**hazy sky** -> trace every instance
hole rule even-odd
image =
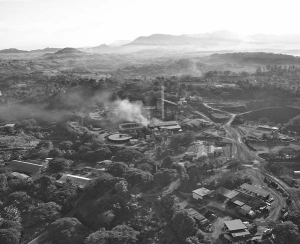
[[[272,0],[164,0],[0,0],[0,49],[14,47],[22,49],[29,49],[49,47],[64,47],[68,46],[77,47],[94,46],[119,40],[131,40],[137,37],[159,33],[180,35],[181,34],[196,34],[221,30],[228,30],[242,34],[254,34],[258,33],[275,34],[300,33],[299,22],[299,10],[297,0],[288,0],[282,1]]]

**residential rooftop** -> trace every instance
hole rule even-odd
[[[212,191],[203,187],[198,189],[197,189],[191,192],[196,194],[203,197],[204,196],[208,195],[212,193]]]
[[[245,230],[247,230],[247,228],[240,219],[234,219],[236,220],[224,221],[224,223],[228,229],[230,231]]]

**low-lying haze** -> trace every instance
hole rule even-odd
[[[79,47],[97,46],[103,43],[108,44],[117,40],[133,40],[140,36],[148,36],[156,33],[177,35],[186,34],[198,34],[223,30],[229,30],[243,36],[251,35],[259,33],[280,35],[298,32],[298,2],[294,0],[288,0],[280,3],[268,0],[262,1],[246,1],[231,0],[227,1],[217,0],[207,1],[191,0],[187,1],[175,0],[166,0],[162,1],[154,0],[130,0],[126,1],[118,0],[72,0],[0,0],[0,49],[10,48],[31,49],[50,47],[64,47],[68,46]]]

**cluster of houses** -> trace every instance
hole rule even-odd
[[[227,204],[230,204],[235,207],[238,213],[246,217],[255,218],[256,214],[259,214],[265,211],[267,212],[270,211],[271,205],[272,200],[274,200],[271,196],[269,192],[257,186],[252,185],[245,183],[235,190],[229,190],[223,187],[221,187],[214,191],[212,191],[202,187],[193,191],[192,194],[193,199],[198,200],[209,199],[207,198],[216,197],[221,200]]]
[[[215,190],[210,190],[203,187],[192,191],[192,198],[197,201],[204,203],[209,203],[213,198],[219,202],[221,202],[230,207],[228,208],[235,209],[236,214],[244,218],[248,219],[255,218],[257,214],[264,212],[264,210],[267,214],[271,207],[271,203],[274,199],[269,192],[261,188],[261,187],[245,183],[235,190],[231,190],[221,187]],[[240,243],[237,241],[254,240],[258,240],[262,238],[262,235],[255,235],[251,232],[256,226],[247,222],[243,222],[239,219],[234,219],[236,220],[225,221],[223,230],[224,232],[224,237],[232,243]],[[224,208],[219,210],[224,211]]]

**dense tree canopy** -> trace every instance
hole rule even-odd
[[[73,162],[72,160],[68,160],[63,158],[55,158],[49,162],[48,167],[50,171],[56,173],[63,172],[69,169],[71,165]]]
[[[82,244],[87,236],[88,236],[90,232],[88,228],[86,227],[80,222],[75,218],[62,218],[57,220],[50,224],[48,231],[47,240],[55,242],[53,243],[62,244],[70,243],[75,244]]]
[[[133,168],[129,168],[123,176],[131,186],[137,186],[143,189],[147,189],[147,188],[151,187],[151,186],[153,182],[153,177],[151,173],[139,169]]]
[[[300,225],[300,210],[298,209],[291,209],[290,211],[289,209],[288,219],[298,226],[299,229]]]
[[[177,151],[180,146],[185,147],[189,146],[195,139],[195,135],[194,132],[190,131],[186,131],[186,132],[180,134],[176,134],[172,136],[170,144],[169,147]]]
[[[42,203],[37,206],[32,208],[30,214],[30,221],[32,225],[42,222],[52,222],[57,219],[59,219],[61,216],[60,212],[61,208],[62,207],[53,202],[50,202],[46,203]]]
[[[178,173],[176,169],[165,169],[158,171],[154,176],[154,181],[156,186],[159,187],[164,187],[166,186],[178,177]]]
[[[137,243],[137,236],[139,233],[130,227],[126,225],[119,225],[115,227],[112,230],[108,231],[103,228],[98,231],[93,233],[89,235],[85,242],[85,244],[133,244]]]
[[[141,160],[143,157],[144,159],[144,154],[141,153],[135,150],[131,149],[125,149],[121,150],[116,153],[114,161],[118,161],[123,162],[128,164],[132,163],[134,164]]]
[[[190,216],[188,214],[186,211],[179,211],[174,214],[173,219],[172,218],[174,232],[175,232],[179,240],[183,242],[184,241],[189,237],[195,235],[197,229],[195,220]]]
[[[114,162],[114,163],[108,166],[107,168],[107,172],[112,175],[116,177],[120,177],[124,175],[123,174],[127,171],[128,167],[128,165],[122,162]]]
[[[283,244],[300,243],[300,236],[298,226],[289,221],[283,223],[275,225],[275,226],[273,229],[273,233],[275,236],[275,244]]]
[[[16,231],[13,229],[0,229],[0,243],[3,244],[17,244],[19,243],[19,239],[17,234],[16,236]]]

